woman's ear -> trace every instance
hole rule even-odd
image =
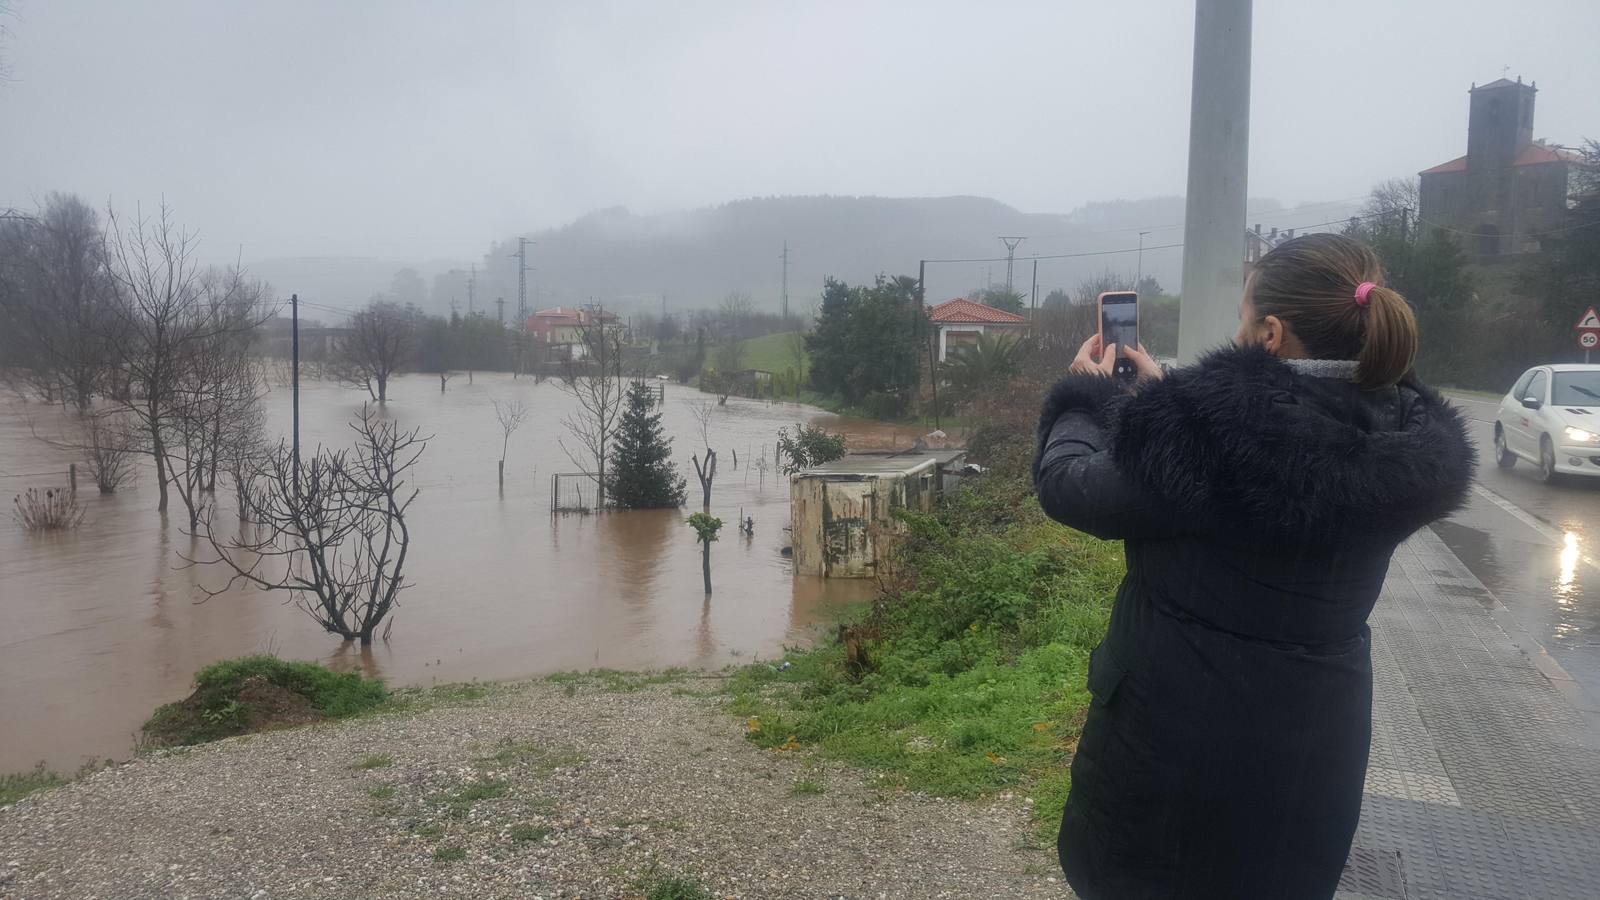
[[[1267,351],[1274,356],[1282,357],[1287,333],[1287,328],[1284,322],[1276,316],[1268,315],[1262,321],[1262,344]]]

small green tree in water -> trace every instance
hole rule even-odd
[[[697,540],[702,546],[703,574],[705,593],[709,595],[712,591],[710,572],[710,543],[717,540],[717,535],[723,523],[721,519],[702,512],[692,514],[688,519],[688,524],[696,531]]]
[[[655,393],[647,383],[640,381],[632,384],[628,390],[612,454],[608,493],[614,503],[623,508],[663,508],[681,506],[685,499],[686,479],[680,476],[670,458],[671,440],[663,434],[660,411],[653,411]]]
[[[830,434],[820,426],[809,426],[797,423],[793,436],[785,429],[780,429],[778,445],[782,471],[786,474],[793,474],[803,469],[840,459],[846,454],[846,440],[844,434]]]

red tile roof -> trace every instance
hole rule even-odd
[[[1565,161],[1574,161],[1579,158],[1578,154],[1566,150],[1550,147],[1537,141],[1526,146],[1512,162],[1513,166],[1537,165]],[[1467,157],[1463,156],[1450,161],[1422,171],[1419,175],[1467,171]]]
[[[930,320],[939,323],[1025,324],[1029,321],[1026,317],[992,307],[963,298],[957,298],[935,306],[930,312]]]

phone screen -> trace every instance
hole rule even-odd
[[[1137,298],[1134,293],[1107,295],[1101,302],[1101,331],[1104,345],[1116,344],[1119,348],[1130,347],[1137,348],[1139,342],[1137,324]]]

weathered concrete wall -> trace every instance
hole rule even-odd
[[[886,571],[898,536],[903,532],[903,526],[893,517],[896,510],[930,511],[938,497],[939,467],[929,459],[905,472],[864,474],[830,473],[802,473],[791,477],[791,533],[794,565],[798,573],[832,577],[871,577]]]

